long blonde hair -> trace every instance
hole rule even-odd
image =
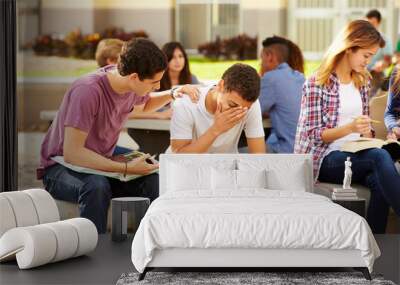
[[[367,20],[354,20],[348,24],[338,35],[328,49],[323,58],[321,64],[316,73],[316,83],[319,85],[325,85],[330,84],[329,77],[345,54],[346,50],[350,49],[354,52],[360,49],[365,49],[370,48],[375,45],[379,45],[381,48],[385,46],[385,42],[380,33]],[[351,75],[353,81],[357,88],[359,88],[366,83],[370,76],[367,70],[363,72],[357,72],[353,70]]]

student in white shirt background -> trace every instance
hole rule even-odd
[[[238,144],[242,131],[244,130],[248,146],[249,153],[265,153],[264,133],[260,105],[258,99],[260,88],[260,78],[255,69],[245,64],[235,64],[225,71],[221,79],[216,86],[211,86],[200,88],[200,95],[198,103],[194,103],[184,98],[180,98],[175,101],[173,105],[173,112],[170,129],[171,137],[171,146],[169,150],[175,153],[238,153]]]

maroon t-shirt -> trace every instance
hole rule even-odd
[[[134,106],[146,103],[150,95],[140,96],[130,92],[123,95],[117,93],[112,89],[107,76],[107,72],[116,67],[112,65],[100,69],[95,72],[82,77],[75,81],[65,95],[57,115],[46,135],[41,147],[41,157],[40,166],[46,168],[56,163],[50,157],[63,156],[64,128],[67,126],[76,128],[88,133],[85,145],[85,147],[105,157],[110,157],[114,150],[121,130]]]

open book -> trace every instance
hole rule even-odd
[[[65,162],[63,156],[56,156],[51,158],[51,159],[60,164],[74,171],[83,173],[100,175],[112,178],[117,179],[124,182],[132,180],[146,175],[127,174],[125,177],[123,173],[115,172],[110,172],[93,169],[79,166],[75,165]],[[116,161],[123,162],[127,162],[143,154],[143,153],[137,151],[133,151],[128,153],[112,157],[111,159]],[[147,174],[147,175],[158,172],[158,168]]]
[[[350,141],[343,144],[341,148],[341,151],[350,152],[354,153],[363,150],[373,148],[381,148],[386,150],[389,152],[393,159],[397,160],[400,159],[400,142],[395,140],[391,139],[385,141],[380,139],[370,138],[361,138],[359,139],[354,141]]]

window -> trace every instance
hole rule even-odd
[[[241,31],[241,20],[240,1],[236,0],[227,1],[217,0],[202,1],[178,0],[176,4],[175,22],[177,40],[181,42],[186,49],[197,49],[197,45],[210,41],[214,41],[218,36],[222,39],[238,35]]]

